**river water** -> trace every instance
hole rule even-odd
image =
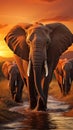
[[[52,97],[50,95],[48,98],[47,108],[48,106],[48,111],[46,112],[27,112],[23,110],[28,107],[28,103],[26,102],[25,102],[20,106],[11,108],[10,111],[14,111],[24,114],[24,119],[22,119],[18,121],[13,122],[8,124],[5,124],[1,130],[73,130],[73,117],[67,117],[63,115],[63,113],[68,111],[72,108],[69,105],[64,102],[58,101]]]

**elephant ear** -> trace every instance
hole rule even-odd
[[[31,25],[29,24],[25,25],[27,24],[22,24],[14,26],[6,36],[4,39],[11,50],[17,55],[23,59],[28,61],[29,55],[29,50],[28,46],[26,42],[26,34],[25,29],[29,28]]]
[[[59,23],[54,23],[50,24],[46,24],[46,28],[47,27],[49,31],[48,31],[51,38],[52,43],[51,41],[52,45],[52,51],[53,49],[55,54],[56,53],[58,52],[58,56],[60,56],[64,51],[68,49],[68,47],[72,45],[72,34],[70,30],[63,24]]]

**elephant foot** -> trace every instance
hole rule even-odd
[[[35,109],[31,109],[29,106],[29,108],[25,108],[24,111],[28,113],[30,112],[34,113],[39,112],[46,112],[48,110],[46,109],[42,109],[36,106]]]
[[[36,107],[37,103],[37,99],[35,98],[31,98],[30,100],[30,104],[29,108],[32,110]]]
[[[22,98],[18,98],[16,95],[15,100],[18,104],[19,103],[23,103],[23,102]]]
[[[29,106],[29,107],[24,109],[24,111],[29,112],[30,112],[34,111],[35,107],[33,106]]]
[[[41,108],[36,106],[35,109],[32,110],[32,112],[46,112],[47,111],[46,108]]]
[[[18,103],[23,103],[23,100],[14,100]]]
[[[37,105],[33,111],[47,111],[46,103],[45,105],[41,99],[40,97],[37,103]]]
[[[27,112],[31,112],[33,110],[29,107],[27,108],[25,108],[24,111]]]
[[[63,92],[63,96],[67,96],[68,94],[68,92]]]

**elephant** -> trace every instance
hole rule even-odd
[[[60,23],[56,23],[44,24],[36,22],[37,23],[29,24],[24,24],[26,23],[19,24],[13,27],[8,33],[5,37],[4,39],[6,43],[13,52],[14,52],[16,61],[20,71],[22,77],[24,80],[24,76],[26,78],[28,89],[29,95],[29,110],[34,111],[46,111],[47,109],[47,101],[48,95],[49,85],[52,79],[53,72],[56,66],[60,56],[68,47],[72,45],[73,39],[73,35],[71,32],[64,24]],[[26,66],[26,70],[25,68],[24,66]]]
[[[57,81],[60,88],[61,94],[62,92],[64,96],[65,95],[64,92],[63,86],[64,88],[63,83],[63,67],[67,61],[67,58],[63,58],[65,59],[59,59],[59,60],[56,67],[54,71],[54,75],[55,75]]]
[[[19,71],[16,63],[15,62],[5,61],[2,66],[2,71],[4,75],[8,80],[9,82],[8,83],[12,97],[12,99],[16,101],[17,102],[22,102],[22,94],[24,83],[22,79]]]
[[[64,58],[68,59],[68,60],[73,58],[73,51],[69,50],[65,52],[60,56],[60,59],[66,59]]]
[[[73,79],[73,58],[71,59],[67,60],[69,59],[59,59],[59,61],[54,72],[57,80],[60,87],[60,89],[64,96],[65,95],[66,96],[69,92],[71,88],[71,84]]]

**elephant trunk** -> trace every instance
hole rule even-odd
[[[36,90],[39,96],[43,102],[44,104],[45,102],[45,98],[42,87],[41,83],[42,77],[42,72],[44,68],[45,70],[45,76],[48,76],[48,69],[46,57],[45,57],[43,53],[42,55],[42,52],[37,51],[39,52],[35,51],[32,56],[31,54],[29,60],[28,68],[27,72],[28,76],[30,76],[31,64],[33,67],[34,78]]]
[[[35,85],[37,92],[39,96],[39,98],[40,96],[43,102],[44,104],[45,102],[45,98],[41,84],[42,75],[41,74],[41,67],[36,66],[35,68],[34,66],[34,77]]]

